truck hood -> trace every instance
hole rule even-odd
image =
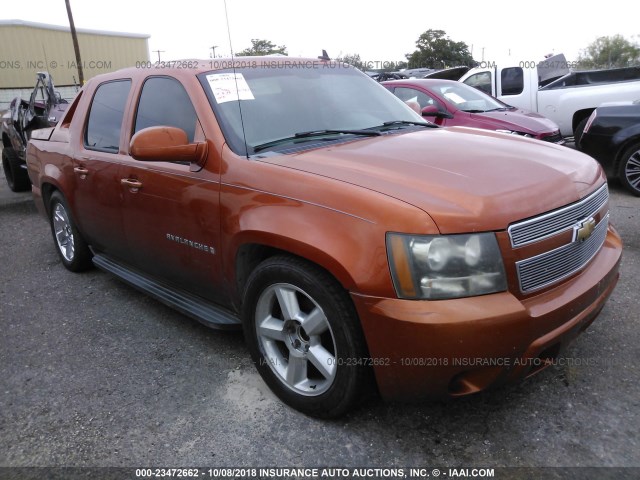
[[[559,126],[554,122],[539,114],[521,109],[506,111],[494,111],[471,114],[471,118],[477,121],[481,121],[488,126],[503,129],[507,129],[537,135],[559,131]]]
[[[290,155],[278,155],[260,160],[319,175],[362,187],[409,203],[428,213],[437,225],[441,233],[458,233],[478,231],[503,230],[512,222],[526,218],[575,202],[593,191],[605,181],[602,171],[595,160],[579,152],[540,141],[511,135],[462,127],[430,129],[363,139]]]

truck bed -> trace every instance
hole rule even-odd
[[[570,73],[552,82],[545,86],[540,88],[540,90],[549,90],[561,88],[594,85],[601,85],[640,80],[640,66],[632,67],[604,70],[578,71]]]

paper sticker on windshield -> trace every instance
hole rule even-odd
[[[206,76],[213,94],[217,103],[223,103],[231,101],[246,100],[251,100],[255,99],[251,90],[242,73],[223,73],[219,74],[210,74]]]
[[[453,92],[448,92],[443,95],[448,99],[456,104],[460,104],[465,102],[465,99],[458,95],[457,93]]]

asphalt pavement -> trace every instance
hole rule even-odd
[[[77,275],[64,269],[57,257],[47,222],[37,213],[29,193],[10,193],[2,176],[0,180],[0,444],[0,467],[36,466],[125,467],[229,466],[452,467],[640,467],[640,314],[638,280],[640,272],[640,198],[631,196],[616,182],[611,182],[611,216],[625,243],[620,282],[598,320],[563,354],[566,361],[520,383],[448,403],[388,404],[374,398],[340,421],[313,420],[283,405],[270,392],[254,370],[241,334],[209,330],[97,269]],[[626,472],[616,478],[634,478],[638,470]]]

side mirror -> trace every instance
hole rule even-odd
[[[422,116],[436,116],[440,113],[437,107],[433,105],[429,105],[422,108],[421,112]]]
[[[130,145],[130,154],[135,160],[146,161],[189,162],[202,167],[206,159],[207,145],[205,142],[189,143],[186,132],[179,128],[167,126],[156,126],[143,129],[139,131],[131,138]]]
[[[450,113],[441,111],[434,105],[430,105],[424,107],[421,111],[421,116],[432,116],[438,118],[454,118]]]

